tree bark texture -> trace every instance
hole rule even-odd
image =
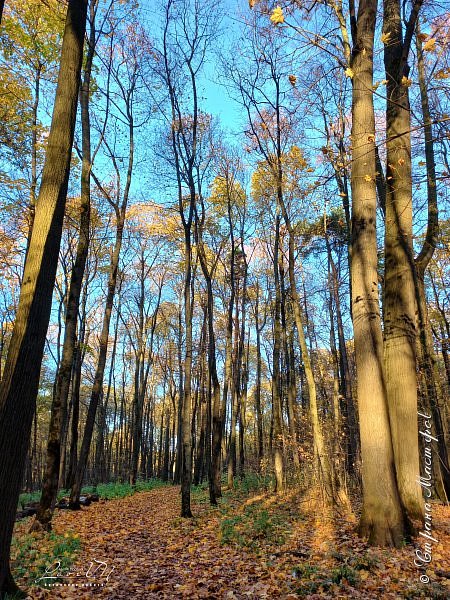
[[[0,496],[2,504],[2,518],[0,522],[0,593],[16,590],[9,573],[9,555],[12,530],[29,440],[38,386],[46,333],[50,316],[53,288],[55,280],[67,191],[83,50],[87,5],[86,0],[69,0],[62,46],[57,88],[40,189],[36,209],[35,221],[25,266],[17,314],[2,380],[0,386],[0,454],[2,458],[0,465]]]

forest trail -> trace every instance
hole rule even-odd
[[[102,560],[109,565],[105,575],[114,568],[104,587],[54,587],[48,591],[39,590],[31,593],[30,598],[149,598],[263,598],[270,588],[273,593],[286,591],[285,586],[278,584],[279,575],[266,566],[263,559],[255,560],[255,556],[240,549],[222,545],[220,539],[220,514],[214,515],[207,503],[194,504],[194,520],[180,519],[180,491],[178,487],[168,486],[147,492],[138,493],[131,497],[94,504],[78,512],[59,512],[54,521],[55,532],[75,531],[82,539],[83,549],[72,569],[84,574],[92,560]],[[87,577],[79,577],[81,584],[90,583]],[[91,581],[103,581],[104,577],[99,576]]]
[[[35,600],[104,598],[109,600],[131,598],[147,599],[160,598],[176,600],[180,598],[243,599],[279,598],[289,600],[296,598],[361,598],[365,599],[419,597],[406,595],[408,591],[420,592],[419,573],[414,564],[414,548],[410,545],[401,550],[371,549],[357,537],[350,519],[329,517],[296,493],[288,493],[280,497],[267,492],[257,495],[226,493],[218,509],[208,505],[207,490],[200,490],[193,494],[194,520],[179,519],[180,493],[178,487],[166,486],[126,498],[96,503],[78,512],[59,511],[53,520],[56,533],[74,532],[81,538],[82,549],[71,569],[79,576],[70,580],[63,577],[60,581],[77,581],[79,586],[59,585],[48,589],[30,588],[29,598]],[[435,546],[430,584],[437,598],[448,598],[450,562],[444,555],[450,541],[449,520],[450,508],[435,506],[434,517],[439,544]],[[94,560],[107,562],[106,571],[101,567],[94,578],[85,577],[89,564]],[[242,515],[251,515],[254,521],[245,522]]]

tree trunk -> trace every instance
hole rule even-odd
[[[70,497],[70,503],[73,508],[79,508],[79,497],[90,448],[97,409],[103,390],[103,383],[107,354],[110,323],[114,297],[116,290],[120,254],[122,243],[127,208],[132,178],[134,162],[134,125],[132,107],[135,79],[131,78],[129,84],[126,102],[126,115],[128,131],[128,157],[126,175],[126,180],[120,205],[118,196],[113,200],[95,178],[97,185],[106,196],[114,208],[116,221],[116,236],[111,258],[106,300],[101,333],[99,343],[99,352],[97,364],[85,426],[74,485],[72,487]],[[116,162],[113,160],[119,182],[120,176]],[[133,76],[137,75],[135,70]]]
[[[169,478],[169,473],[170,451],[170,409],[167,409],[166,414],[166,423],[164,441],[164,456],[162,472],[161,477],[162,481],[168,482]]]
[[[279,493],[283,491],[284,483],[283,444],[283,431],[282,408],[280,370],[281,346],[281,323],[280,319],[281,301],[281,296],[279,266],[280,224],[281,218],[278,207],[275,224],[275,242],[273,258],[275,297],[273,336],[272,377],[273,433],[273,439],[272,443],[274,464],[275,484],[275,491]]]
[[[438,454],[440,459],[437,463],[437,470],[441,471],[444,493],[438,494],[443,501],[450,498],[450,463],[446,441],[446,424],[441,415],[441,407],[444,403],[436,361],[425,290],[425,271],[431,260],[436,247],[439,224],[438,204],[436,184],[436,171],[432,121],[430,111],[428,94],[419,22],[416,24],[416,42],[418,73],[424,129],[427,179],[428,219],[425,240],[420,252],[415,261],[417,277],[417,287],[416,291],[418,311],[419,337],[419,367],[424,377],[423,389],[427,405],[432,414],[435,434],[438,439]]]
[[[383,365],[383,343],[379,308],[376,231],[376,208],[375,155],[374,139],[375,125],[373,102],[373,50],[377,5],[377,0],[362,0],[359,4],[354,43],[352,66],[353,75],[352,112],[352,245],[351,277],[352,281],[352,308],[357,378],[357,389],[361,442],[363,497],[363,508],[359,528],[360,535],[368,538],[370,544],[400,546],[403,540],[404,528],[403,516],[396,482]]]
[[[212,408],[211,412],[212,422],[212,433],[211,456],[208,458],[210,467],[208,475],[209,479],[209,492],[211,505],[217,505],[217,498],[220,494],[220,486],[218,490],[217,482],[220,482],[222,433],[223,427],[221,417],[221,405],[220,384],[217,372],[216,355],[216,347],[214,327],[214,297],[212,285],[212,274],[207,263],[203,242],[203,220],[199,220],[197,213],[196,216],[196,233],[198,254],[202,271],[206,282],[207,290],[207,305],[206,309],[207,315],[208,341],[208,375],[209,379],[208,390],[212,385],[212,398],[208,398],[208,401],[212,400]]]
[[[408,87],[404,82],[408,75],[407,58],[407,40],[403,40],[400,0],[384,0],[384,15],[383,30],[390,40],[384,46],[384,58],[387,82],[386,86],[387,96],[386,119],[387,176],[385,230],[384,324],[384,357],[386,385],[397,481],[402,505],[410,522],[424,519],[424,507],[420,487],[416,483],[419,461],[417,406],[415,272],[412,245],[412,197],[410,119]]]
[[[141,387],[144,383],[142,379],[145,356],[145,344],[144,339],[145,331],[144,305],[145,299],[145,282],[144,277],[145,265],[143,254],[140,259],[140,271],[139,275],[140,293],[138,303],[139,324],[138,324],[134,385],[132,442],[133,446],[132,457],[132,462],[130,476],[130,484],[135,486],[137,479],[139,458],[142,442],[142,427],[143,409],[145,390],[145,385],[143,395]]]
[[[22,287],[12,336],[0,388],[0,454],[2,458],[0,466],[0,491],[2,518],[0,524],[0,595],[6,592],[15,593],[16,587],[9,572],[9,553],[14,520],[29,441],[47,328],[49,322],[53,289],[56,273],[67,191],[80,76],[86,18],[86,0],[70,0],[68,5],[55,101],[40,190],[37,202],[34,228],[25,265]]]
[[[341,413],[339,399],[339,393],[341,385],[339,374],[339,359],[336,346],[335,331],[333,305],[331,290],[330,293],[328,304],[330,323],[330,347],[333,360],[334,371],[333,384],[333,411],[334,447],[338,460],[341,449],[340,439],[341,425]],[[348,464],[348,456],[346,461]]]
[[[178,392],[177,423],[177,447],[174,478],[174,483],[180,483],[181,479],[182,453],[182,437],[181,433],[182,423],[182,416],[183,398],[184,394],[183,389],[184,382],[183,373],[182,344],[183,331],[182,324],[182,310],[180,305],[178,316],[178,361],[179,379]]]
[[[332,254],[327,232],[325,230],[325,238],[329,263],[331,270],[331,276],[330,289],[336,312],[339,352],[339,363],[341,390],[345,408],[346,426],[347,448],[347,466],[349,473],[355,474],[355,467],[359,457],[359,432],[351,386],[351,381],[349,365],[345,339],[340,300],[339,287],[339,275]],[[332,312],[329,317],[332,318]]]
[[[99,354],[98,359],[85,426],[74,483],[71,489],[70,500],[71,505],[74,509],[79,508],[79,498],[93,433],[97,409],[103,390],[103,382],[106,363],[109,333],[109,328],[117,280],[118,266],[123,233],[124,221],[117,223],[117,229],[115,245],[111,260],[108,288],[102,327],[99,345]]]
[[[237,460],[237,450],[236,431],[238,419],[240,396],[240,369],[241,365],[240,356],[240,338],[239,315],[239,286],[238,286],[235,299],[234,322],[234,339],[232,353],[230,357],[230,370],[231,396],[231,412],[227,472],[227,484],[229,489],[234,488],[234,478],[236,474]]]
[[[53,397],[47,445],[47,453],[45,473],[39,506],[35,519],[32,524],[30,531],[42,529],[50,530],[54,504],[57,496],[60,464],[62,433],[65,426],[64,418],[67,413],[67,402],[74,357],[78,312],[83,279],[89,246],[90,212],[90,181],[91,159],[90,126],[89,105],[91,72],[95,46],[95,2],[91,1],[90,8],[90,33],[84,77],[80,92],[80,97],[82,132],[82,161],[80,211],[80,230],[75,261],[72,271],[67,304],[62,356],[58,371],[55,393]]]
[[[119,284],[118,296],[119,296],[117,308],[117,316],[114,329],[114,335],[109,373],[107,390],[104,402],[101,399],[99,414],[97,432],[95,460],[95,464],[96,482],[107,482],[105,447],[105,434],[107,426],[106,420],[107,410],[111,393],[112,383],[114,375],[117,347],[117,343],[119,331],[119,321],[121,313],[121,280]]]
[[[298,473],[300,465],[298,450],[297,427],[298,422],[296,401],[297,393],[295,367],[295,363],[291,354],[291,337],[292,329],[290,326],[290,321],[287,316],[287,297],[284,280],[285,274],[282,260],[280,260],[281,307],[281,320],[282,330],[283,350],[285,358],[286,372],[287,402],[290,443],[294,467]],[[290,332],[288,335],[288,326]]]
[[[38,175],[37,174],[37,135],[38,111],[40,96],[40,88],[42,69],[42,65],[38,63],[35,74],[35,81],[34,100],[32,110],[32,128],[31,151],[31,171],[30,194],[29,207],[28,226],[27,245],[25,258],[28,250],[31,238],[35,215],[37,192]]]
[[[243,281],[242,288],[241,317],[237,363],[238,367],[236,381],[238,393],[239,442],[239,452],[238,456],[239,474],[241,478],[244,477],[245,453],[245,418],[247,397],[248,385],[248,352],[244,351],[245,338],[246,318],[247,288],[248,266],[246,261],[244,249],[244,234],[243,225],[244,221],[242,221],[240,235],[241,252],[240,255],[242,257],[241,268],[243,270],[242,277]]]
[[[181,492],[182,496],[181,505],[181,516],[187,518],[192,517],[190,502],[190,492],[192,476],[192,443],[191,430],[192,396],[191,390],[192,384],[192,321],[193,311],[191,299],[192,260],[191,237],[191,230],[190,225],[185,224],[185,262],[184,285],[184,322],[185,334],[184,379],[184,390],[181,417],[181,438],[182,442],[181,463]]]
[[[246,453],[245,442],[246,420],[246,414],[248,391],[248,371],[249,367],[248,363],[249,359],[249,353],[248,349],[249,339],[249,333],[247,336],[247,348],[245,354],[245,359],[242,365],[242,386],[240,402],[239,419],[239,446],[240,450],[239,455],[239,475],[242,480],[245,475],[245,461]]]
[[[155,440],[157,431],[156,422],[156,417],[154,407],[153,405],[150,413],[149,432],[149,448],[147,460],[147,479],[159,476],[158,475],[156,470],[158,454],[158,449]]]
[[[145,396],[150,369],[153,364],[153,346],[154,336],[162,293],[162,283],[159,288],[157,302],[151,321],[150,330],[150,340],[147,354],[147,341],[148,329],[145,322],[144,310],[145,294],[145,262],[143,254],[141,257],[141,268],[140,281],[141,285],[139,303],[139,327],[135,371],[135,382],[133,406],[133,420],[134,424],[133,437],[133,443],[132,466],[130,477],[131,484],[135,486],[138,475],[138,466],[140,453],[142,444],[143,426],[142,422]]]
[[[278,200],[288,233],[288,271],[295,325],[297,330],[308,390],[309,409],[313,432],[314,451],[317,462],[317,476],[328,502],[339,501],[339,497],[335,498],[333,487],[332,467],[326,450],[322,427],[319,417],[317,401],[317,390],[303,326],[304,317],[298,292],[295,276],[294,243],[294,233],[284,200],[283,194],[279,192]]]
[[[231,207],[231,194],[229,188],[229,182],[227,177],[227,205],[228,221],[231,245],[230,262],[230,295],[228,303],[226,332],[225,347],[225,356],[223,390],[221,412],[222,437],[224,433],[229,389],[232,380],[232,363],[233,329],[233,312],[236,299],[235,259],[235,247],[233,223]],[[216,475],[216,497],[221,496],[221,491],[220,478]],[[213,440],[213,453],[218,451],[218,442]],[[227,484],[230,488],[229,468],[228,464]],[[233,428],[233,424],[231,424],[230,435]],[[230,447],[229,449],[229,461],[230,459]],[[231,488],[233,485],[233,481],[231,481]],[[232,408],[232,417],[233,415],[233,406]],[[222,448],[220,448],[220,453],[222,452]]]
[[[255,396],[255,407],[257,426],[257,444],[258,466],[259,470],[261,467],[261,462],[264,456],[263,424],[262,410],[261,405],[261,374],[262,368],[261,345],[261,328],[259,324],[259,286],[257,283],[255,305],[255,319],[256,341],[256,373]]]
[[[450,389],[450,360],[449,356],[450,344],[450,324],[447,318],[446,312],[441,304],[440,304],[435,282],[431,272],[431,281],[436,307],[440,314],[439,328],[440,332],[441,352],[445,368],[447,379],[447,384]],[[439,338],[435,332],[435,336],[438,340]]]
[[[194,473],[193,482],[194,486],[198,486],[201,482],[203,477],[204,464],[205,460],[205,438],[206,434],[207,406],[206,391],[204,388],[204,382],[202,377],[200,385],[202,389],[200,394],[200,398],[198,416],[198,424],[197,426],[199,431],[196,457],[194,467]]]
[[[227,479],[227,483],[228,489],[232,489],[234,486],[234,479],[236,471],[236,458],[237,454],[236,443],[236,428],[237,424],[238,402],[239,398],[235,383],[235,372],[236,368],[234,366],[231,381],[232,382],[231,389],[231,402],[230,406],[231,410],[230,421],[230,428],[228,450]]]

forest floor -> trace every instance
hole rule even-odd
[[[355,522],[349,517],[317,508],[317,498],[304,496],[292,490],[279,497],[268,491],[251,490],[242,486],[232,492],[225,492],[218,508],[209,507],[207,488],[194,488],[192,499],[193,519],[180,519],[180,491],[178,487],[166,486],[120,499],[96,503],[77,512],[57,511],[54,520],[54,533],[28,535],[29,519],[19,522],[15,531],[16,564],[12,564],[19,584],[30,583],[30,570],[23,567],[45,556],[52,558],[53,565],[47,568],[48,579],[41,578],[37,586],[29,587],[29,598],[34,600],[51,599],[170,599],[189,598],[222,599],[305,598],[311,600],[333,598],[389,599],[394,598],[450,598],[450,508],[433,503],[433,530],[432,557],[426,572],[414,566],[415,548],[423,549],[425,540],[421,538],[399,550],[371,548],[354,533]],[[420,575],[431,580],[421,584]],[[21,541],[28,540],[26,552]]]

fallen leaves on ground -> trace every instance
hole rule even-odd
[[[83,547],[71,570],[72,578],[61,577],[62,584],[46,590],[35,586],[28,591],[32,600],[87,598],[115,600],[130,598],[147,599],[160,598],[174,600],[181,598],[230,599],[305,598],[311,600],[333,598],[389,599],[400,598],[446,598],[450,596],[449,525],[450,508],[433,504],[433,527],[438,543],[433,544],[433,558],[426,571],[430,578],[430,583],[420,584],[420,571],[414,564],[415,548],[424,545],[421,538],[399,550],[371,548],[356,535],[351,517],[318,507],[321,500],[313,495],[304,496],[294,491],[278,496],[265,492],[249,494],[227,492],[217,508],[209,507],[206,490],[197,490],[193,495],[193,519],[180,519],[180,493],[178,487],[165,487],[129,497],[93,505],[78,512],[60,511],[54,517],[54,531],[61,536],[68,531],[77,532]],[[27,525],[19,523],[16,534],[19,538]],[[77,587],[63,584],[69,580],[77,583]],[[85,575],[91,562],[90,578]]]

